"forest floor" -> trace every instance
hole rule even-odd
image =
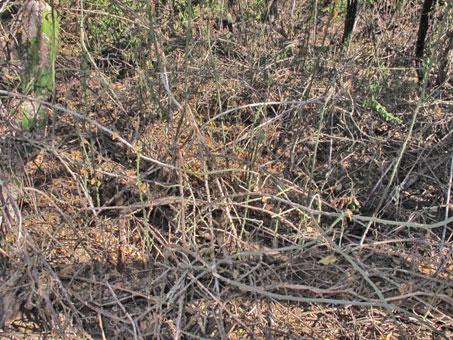
[[[168,4],[151,9],[152,26],[145,8],[114,6],[98,8],[89,1],[84,12],[74,4],[62,9],[59,53],[56,64],[56,88],[53,102],[45,105],[50,119],[44,134],[20,130],[19,96],[2,96],[1,145],[3,199],[11,203],[13,195],[18,207],[3,215],[0,246],[1,339],[45,338],[50,339],[449,339],[453,338],[453,240],[451,195],[453,166],[453,88],[451,68],[445,81],[437,85],[437,67],[445,44],[440,15],[430,31],[432,64],[425,81],[419,83],[413,57],[420,9],[409,6],[364,8],[349,46],[342,46],[343,14],[321,6],[314,22],[310,1],[282,2],[279,17],[265,22],[257,18],[258,9],[243,1],[232,4],[226,21],[214,17],[220,10],[198,4],[192,18]],[[21,92],[20,67],[4,63],[1,70],[11,93]],[[82,45],[80,27],[84,27],[86,40]]]

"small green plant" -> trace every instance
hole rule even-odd
[[[141,6],[139,2],[131,0],[125,0],[122,7],[108,0],[94,0],[87,7],[97,15],[88,16],[86,22],[87,38],[92,49],[97,53],[101,52],[103,49],[119,42],[126,41],[128,45],[133,45],[137,37],[133,34],[133,30],[129,29],[130,25],[130,21],[126,20],[127,16],[126,10],[138,11]],[[97,14],[102,12],[102,15]]]
[[[385,119],[386,122],[389,122],[397,125],[402,124],[402,120],[388,112],[388,111],[384,105],[380,104],[375,98],[372,94],[369,98],[365,99],[364,104],[365,107],[369,107],[373,108],[376,112],[380,114],[381,117]]]
[[[336,0],[334,1],[329,1],[326,6],[325,5],[322,9],[323,12],[326,12],[332,15],[333,15],[335,11],[336,11],[342,14],[345,13],[346,9],[346,1],[344,0],[339,0],[341,1]]]
[[[262,21],[264,18],[265,17],[267,8],[266,3],[264,0],[256,0],[253,4],[253,9],[255,13],[256,13],[255,18],[257,21]]]
[[[377,85],[373,84],[371,85],[370,86],[370,95],[364,100],[363,105],[366,107],[371,108],[375,111],[387,122],[399,125],[402,124],[402,120],[389,112],[388,112],[387,108],[383,105],[375,98],[375,94],[377,91]]]
[[[184,24],[186,24],[189,18],[189,14],[191,16],[192,20],[197,19],[201,16],[202,10],[203,10],[212,5],[213,5],[211,0],[191,0],[193,1],[185,0],[173,0],[173,6],[175,10],[178,14],[178,19]]]

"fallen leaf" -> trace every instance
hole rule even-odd
[[[338,261],[338,259],[333,255],[329,255],[318,261],[318,263],[325,265],[333,264],[334,263]]]

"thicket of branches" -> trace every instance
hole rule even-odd
[[[0,63],[1,154],[0,323],[2,338],[16,338],[22,334],[79,339],[446,339],[453,335],[453,284],[451,194],[453,171],[452,2],[433,4],[423,55],[415,55],[423,1],[360,1],[356,23],[348,39],[343,38],[349,1],[125,1],[90,0],[86,1],[60,1],[56,8],[61,16],[54,96],[46,101],[29,96],[21,79],[20,53]],[[49,118],[44,131],[27,131],[21,125],[21,103],[30,101],[46,107]],[[21,5],[17,3],[2,13],[2,31],[10,43],[20,34]]]

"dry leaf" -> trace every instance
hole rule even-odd
[[[318,261],[318,263],[325,265],[333,264],[334,263],[338,261],[338,259],[333,255],[329,255]]]
[[[264,209],[268,211],[272,211],[273,207],[273,205],[269,204],[265,204]]]
[[[350,221],[352,221],[352,218],[353,214],[351,210],[349,209],[347,209],[346,212],[348,216]]]

